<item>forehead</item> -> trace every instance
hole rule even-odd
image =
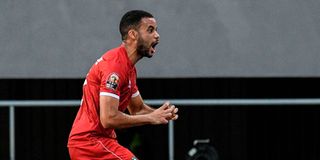
[[[157,27],[157,23],[155,19],[156,18],[142,18],[141,21],[140,26],[143,27],[147,27],[152,26],[156,28]]]

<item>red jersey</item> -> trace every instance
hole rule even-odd
[[[115,48],[105,53],[90,69],[83,86],[83,95],[80,108],[75,119],[69,136],[68,147],[74,147],[89,144],[92,138],[98,139],[106,137],[107,138],[117,138],[114,129],[105,129],[100,122],[99,113],[100,109],[99,102],[99,96],[110,96],[119,99],[119,105],[118,110],[123,112],[127,107],[131,98],[140,95],[136,83],[136,69],[129,59],[123,44],[117,48]]]

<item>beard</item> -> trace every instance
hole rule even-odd
[[[146,57],[151,58],[153,55],[149,53],[150,51],[150,47],[149,47],[145,44],[147,44],[141,37],[138,39],[137,48],[137,53],[143,57]]]

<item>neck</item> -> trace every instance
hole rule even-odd
[[[137,49],[137,44],[132,42],[124,41],[123,43],[127,53],[129,59],[134,66],[141,58],[142,60],[142,56],[138,54]]]

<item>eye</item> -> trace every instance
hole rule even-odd
[[[146,30],[150,33],[152,33],[154,30],[154,28],[152,27],[150,27]]]

